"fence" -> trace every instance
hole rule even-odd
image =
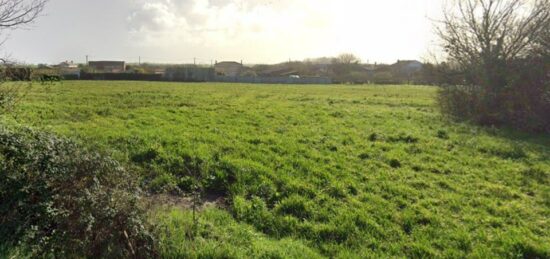
[[[110,80],[117,81],[115,80],[136,81],[162,81],[162,74],[150,74],[116,73],[89,73],[81,72],[79,80]]]
[[[166,73],[162,74],[145,74],[123,73],[89,73],[81,72],[80,77],[70,76],[65,76],[65,80],[116,80],[139,81],[165,81],[188,82],[216,82],[239,83],[272,84],[332,84],[332,79],[325,77],[303,77],[299,78],[283,77],[240,77],[218,76],[214,75],[213,69],[197,68],[178,68],[174,69],[167,69]]]
[[[321,77],[303,77],[299,78],[283,77],[241,77],[215,76],[212,81],[217,82],[247,83],[266,84],[331,84],[332,82],[331,78]]]
[[[181,66],[175,67],[167,68],[161,80],[169,81],[186,82],[207,82],[214,78],[215,73],[213,68],[198,67],[192,66]]]

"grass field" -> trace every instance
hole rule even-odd
[[[209,207],[200,212],[198,226],[194,229],[191,212],[176,208],[165,208],[151,212],[151,220],[158,224],[162,255],[168,257],[254,257],[275,258],[298,257],[308,258],[323,257],[357,258],[374,257],[550,257],[550,136],[532,136],[496,129],[486,129],[450,122],[440,115],[434,101],[436,88],[419,86],[310,86],[120,82],[69,82],[49,87],[35,86],[11,117],[3,117],[3,121],[41,128],[76,139],[87,145],[104,150],[134,170],[143,180],[143,187],[153,193],[186,193],[192,188],[193,174],[200,173],[208,196],[224,196],[227,204],[221,208]]]

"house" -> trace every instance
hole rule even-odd
[[[415,60],[398,60],[397,63],[393,64],[392,66],[394,70],[398,73],[405,74],[409,75],[421,71],[424,65],[420,62]]]
[[[242,63],[235,62],[231,61],[226,61],[222,62],[216,63],[214,67],[216,75],[221,75],[225,76],[234,77],[239,76],[243,70],[243,66]]]
[[[88,64],[89,68],[94,72],[107,73],[121,73],[126,71],[126,65],[124,61],[90,61]]]
[[[78,65],[76,64],[72,61],[64,61],[54,67],[56,67],[64,69],[64,68],[71,69],[78,68]]]
[[[65,61],[55,66],[58,70],[59,74],[65,78],[80,78],[80,69],[77,64],[76,64],[72,61]]]
[[[268,68],[261,71],[261,74],[265,76],[286,76],[294,74],[298,74],[298,71],[297,71],[292,67],[286,64],[279,64],[268,67]]]
[[[393,79],[400,83],[410,83],[415,81],[422,70],[424,66],[421,62],[414,60],[398,60],[398,62],[390,66],[391,67]]]

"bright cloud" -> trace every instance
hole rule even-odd
[[[428,52],[433,35],[431,18],[440,13],[442,0],[137,0],[57,0],[50,2],[46,16],[40,20],[36,29],[15,33],[8,44],[14,54],[32,62],[36,60],[82,59],[85,55],[105,59],[109,58],[136,61],[139,55],[149,62],[188,62],[196,57],[207,63],[212,59],[223,60],[243,60],[247,63],[278,62],[290,59],[299,60],[310,57],[337,55],[342,52],[353,52],[365,61],[392,62],[398,59],[419,59]],[[33,42],[42,42],[41,49],[35,48]]]
[[[325,20],[333,18],[322,7],[326,5],[312,5],[310,1],[292,1],[288,0],[278,1],[261,0],[257,1],[231,0],[157,0],[155,1],[143,1],[137,5],[128,18],[129,27],[133,35],[139,37],[143,44],[170,44],[176,40],[181,39],[202,44],[214,44],[219,41],[224,41],[224,44],[238,43],[245,40],[262,41],[271,41],[275,38],[286,37],[291,37],[296,33],[302,33],[322,28],[330,24]]]
[[[393,49],[393,57],[410,58],[425,50],[432,30],[427,16],[439,5],[437,0],[414,1],[406,0],[377,1],[337,0],[255,0],[151,0],[138,2],[128,19],[129,26],[136,41],[143,45],[154,45],[160,47],[169,47],[185,42],[211,48],[244,48],[235,52],[252,52],[255,56],[269,59],[276,54],[282,61],[288,57],[301,58],[318,55],[333,55],[339,52],[354,52],[366,59],[382,59],[384,55],[375,54],[374,48],[381,52]]]

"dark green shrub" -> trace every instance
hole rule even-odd
[[[27,246],[33,257],[91,257],[95,258],[146,257],[153,256],[153,240],[145,226],[139,203],[138,190],[133,176],[126,171],[115,161],[109,158],[82,148],[72,141],[49,134],[26,129],[8,129],[0,126],[0,243]]]
[[[400,168],[401,166],[401,162],[397,159],[390,159],[389,164],[392,168]]]
[[[550,257],[550,253],[542,248],[538,246],[527,241],[520,241],[513,245],[514,252],[513,255],[519,258],[531,258],[535,259],[542,258],[548,258]]]
[[[371,135],[370,133],[368,140],[369,138],[369,141],[373,142],[379,139],[379,137],[377,133],[372,133]]]
[[[178,182],[177,187],[182,191],[187,193],[191,193],[193,190],[193,186],[195,181],[193,177],[189,176],[183,176],[178,179]]]
[[[370,155],[367,153],[361,153],[358,157],[362,160],[366,160],[370,158]]]
[[[350,185],[347,187],[349,194],[354,195],[354,196],[358,194],[358,190],[356,186],[352,185]]]
[[[493,155],[500,157],[504,159],[520,159],[528,157],[528,155],[520,146],[514,145],[488,145],[490,146],[486,146],[479,148],[479,151],[485,153]]]
[[[438,102],[443,113],[455,119],[472,122],[487,126],[504,126],[526,131],[539,132],[550,132],[550,117],[548,113],[550,109],[550,102],[549,57],[533,57],[512,61],[503,68],[506,72],[497,75],[498,80],[503,82],[496,85],[488,84],[484,81],[475,78],[487,76],[485,75],[477,75],[479,69],[452,72],[460,74],[463,79],[461,84],[447,82],[451,85],[444,85],[439,89]]]
[[[393,142],[397,142],[412,143],[416,143],[420,140],[419,139],[413,136],[402,134],[398,135],[400,136],[393,136],[388,138],[388,141]]]
[[[174,176],[167,173],[161,173],[158,175],[149,182],[147,183],[147,187],[150,192],[154,193],[173,192],[178,193],[178,191],[180,191],[175,188],[178,187],[184,182],[179,182]]]
[[[439,88],[437,101],[443,113],[453,118],[465,120],[472,120],[476,122],[485,121],[488,123],[494,122],[495,119],[480,117],[489,112],[483,110],[482,100],[481,99],[484,94],[481,87],[458,85],[453,85],[451,86],[446,86]]]
[[[140,153],[136,154],[131,157],[132,162],[140,164],[146,163],[150,163],[154,160],[159,156],[159,152],[155,149],[153,148],[151,148],[147,150]]]
[[[327,192],[332,198],[339,199],[343,199],[347,197],[347,191],[345,187],[345,186],[342,185],[337,183],[328,188]]]
[[[407,246],[405,251],[407,255],[408,258],[433,258],[437,257],[437,253],[430,247],[424,244],[420,243],[414,243]]]
[[[549,184],[550,182],[550,172],[546,172],[543,168],[539,167],[530,167],[522,172],[522,178],[524,183],[534,182],[540,184]]]
[[[449,137],[448,133],[444,130],[438,130],[437,135],[438,138],[443,139],[449,139]]]

